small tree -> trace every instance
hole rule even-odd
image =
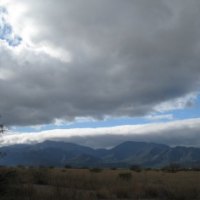
[[[5,127],[3,123],[1,123],[0,126],[0,136],[2,136],[6,131]],[[5,153],[0,152],[0,157],[2,157],[6,155]],[[0,117],[1,118],[2,118],[1,114]]]
[[[169,165],[164,167],[163,170],[166,171],[174,173],[181,170],[182,168],[180,164],[176,163],[170,163]]]
[[[0,135],[3,135],[5,132],[6,131],[5,128],[4,123],[3,125],[2,121],[1,119],[0,125]],[[0,114],[0,116],[0,120],[2,117]]]
[[[4,134],[6,130],[5,131],[5,126],[2,124],[0,124],[0,134],[3,135]]]
[[[132,165],[131,167],[130,165],[130,170],[138,172],[142,172],[140,171],[142,170],[140,165]]]

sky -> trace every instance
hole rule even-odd
[[[42,1],[36,0],[0,0],[0,123],[5,124],[9,131],[0,138],[0,145],[41,142],[47,139],[64,140],[98,148],[103,147],[108,148],[128,140],[164,143],[172,146],[183,145],[200,147],[200,52],[200,1],[196,0],[128,0],[124,1],[118,0],[73,0],[46,0]]]

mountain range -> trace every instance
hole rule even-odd
[[[174,163],[179,164],[186,167],[195,167],[200,166],[200,148],[188,147],[173,147],[173,148],[163,144],[157,144],[153,143],[141,142],[128,141],[118,145],[110,149],[94,149],[89,147],[83,146],[76,144],[57,141],[45,141],[45,142],[34,144],[21,144],[3,147],[0,148],[1,155],[0,160],[0,165],[7,166],[15,166],[19,165],[32,166],[55,166],[59,167],[69,165],[73,167],[129,167],[133,165],[138,165],[142,167],[147,167],[158,168]]]

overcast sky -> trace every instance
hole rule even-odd
[[[51,126],[52,131],[57,134],[60,125],[74,123],[74,128],[78,128],[77,121],[87,122],[87,127],[93,127],[95,122],[102,122],[102,128],[108,120],[113,120],[109,128],[120,125],[130,125],[127,133],[132,135],[136,133],[130,128],[138,124],[144,125],[145,133],[151,133],[151,140],[174,145],[186,144],[182,141],[185,136],[193,138],[189,145],[195,145],[195,139],[200,140],[196,125],[191,127],[189,122],[200,120],[199,106],[200,70],[200,1],[196,0],[112,0],[58,0],[14,0],[0,0],[0,106],[1,122],[19,132],[24,128],[33,127]],[[184,131],[174,131],[175,137],[167,131],[162,130],[152,124],[163,122],[163,126],[168,127],[167,123],[175,123],[174,130],[177,124],[184,124]],[[161,131],[163,136],[154,137],[157,130]],[[119,141],[119,136],[113,137],[113,132],[111,140]],[[154,126],[154,132],[150,131],[149,126]],[[148,140],[149,136],[145,136],[140,140]],[[97,138],[96,131],[93,131],[93,136]],[[73,137],[79,134],[74,132]],[[130,120],[134,120],[129,124]]]

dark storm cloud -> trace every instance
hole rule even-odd
[[[0,111],[4,117],[4,122],[11,125],[32,125],[50,123],[57,119],[73,120],[77,117],[90,117],[101,119],[107,116],[115,117],[122,116],[140,116],[154,111],[155,107],[161,103],[175,99],[198,91],[200,74],[199,59],[200,47],[199,43],[200,35],[200,1],[177,0],[173,1],[149,0],[133,0],[129,1],[113,0],[105,0],[99,1],[95,0],[75,1],[61,0],[57,2],[53,0],[44,1],[34,0],[17,0],[17,2],[26,5],[29,9],[21,19],[24,26],[30,23],[39,33],[31,36],[32,46],[25,47],[18,53],[4,45],[0,47],[0,74],[0,90],[1,94]],[[72,59],[67,62],[62,58],[66,55],[58,55],[54,52],[37,50],[41,45],[59,48],[61,53],[66,51],[70,53]]]

